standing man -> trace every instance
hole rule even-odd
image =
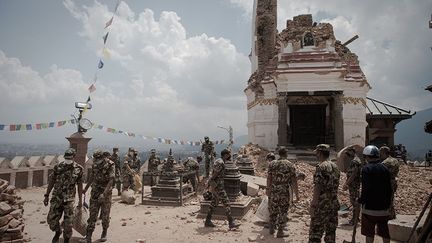
[[[115,168],[115,179],[114,183],[118,193],[118,196],[122,195],[121,194],[121,166],[119,154],[119,150],[117,147],[113,147],[113,152],[110,158],[110,160],[114,162]]]
[[[214,150],[214,145],[212,141],[210,141],[208,136],[207,136],[203,138],[205,140],[203,144],[202,145],[201,151],[204,153],[205,171],[205,177],[208,178],[210,173],[210,168],[216,154]]]
[[[198,191],[197,190],[197,181],[198,183],[200,182],[199,175],[199,164],[202,160],[202,158],[201,156],[197,156],[197,160],[199,161],[194,160],[192,157],[188,157],[184,162],[183,164],[185,171],[192,172],[190,171],[195,171],[195,174],[184,177],[184,181],[185,183],[189,181],[191,182],[194,192]]]
[[[70,148],[65,151],[64,160],[55,165],[52,172],[49,177],[48,187],[43,201],[44,205],[48,206],[49,197],[51,190],[54,188],[50,202],[50,209],[47,217],[47,221],[51,230],[55,232],[52,242],[55,243],[59,242],[59,239],[62,232],[61,227],[59,222],[63,213],[63,227],[64,231],[63,234],[64,240],[62,242],[69,243],[72,233],[72,225],[76,187],[78,190],[78,207],[82,207],[82,184],[83,168],[73,160],[75,156],[76,152],[73,148]]]
[[[207,187],[212,194],[212,199],[208,211],[205,223],[205,227],[216,227],[211,221],[212,215],[220,200],[221,200],[225,208],[225,211],[229,225],[229,229],[238,228],[239,224],[235,223],[233,218],[231,214],[231,210],[229,202],[229,199],[224,187],[225,167],[225,163],[231,159],[231,152],[225,148],[221,153],[221,158],[217,159],[215,162],[213,170],[212,175],[209,179]]]
[[[345,183],[343,186],[343,190],[348,190],[349,192],[350,203],[352,204],[353,210],[353,218],[349,221],[349,225],[354,225],[354,221],[359,219],[360,209],[360,204],[358,203],[358,199],[360,195],[361,175],[362,163],[355,153],[355,150],[352,146],[345,151],[351,162],[347,170],[347,178]]]
[[[390,173],[391,183],[391,192],[392,190],[391,197],[390,215],[389,219],[391,220],[396,218],[396,214],[394,206],[394,196],[396,192],[397,188],[397,179],[399,171],[399,161],[396,159],[390,156],[390,148],[386,146],[382,146],[379,151],[380,153],[380,158],[382,162],[383,160],[382,164],[387,168]]]
[[[432,160],[432,150],[429,150],[425,155],[425,162],[426,160],[425,165],[426,166],[431,166]]]
[[[161,164],[160,158],[156,155],[156,149],[151,149],[150,154],[150,156],[148,160],[148,172],[155,172],[158,170],[157,168],[159,164]],[[157,177],[153,176],[151,177],[150,186],[154,186],[156,185]]]
[[[134,150],[133,148],[129,148],[128,153],[125,157],[123,164],[122,171],[122,182],[123,186],[122,191],[128,190],[130,188],[134,188],[134,171],[131,167],[131,164],[133,167],[134,161],[133,163]]]
[[[330,146],[326,144],[319,144],[314,151],[315,151],[318,162],[314,176],[313,198],[310,205],[310,210],[311,220],[309,234],[309,243],[321,242],[322,235],[325,232],[324,242],[328,243],[334,243],[336,238],[336,228],[338,224],[338,216],[337,212],[340,207],[337,196],[340,176],[340,172],[336,164],[329,160],[330,150]]]
[[[296,170],[294,166],[287,158],[287,151],[284,147],[279,150],[279,160],[273,160],[269,165],[267,181],[267,195],[269,198],[268,210],[269,208],[270,217],[269,232],[273,236],[276,226],[278,230],[276,237],[281,238],[288,236],[283,230],[284,227],[288,219],[287,216],[291,200],[290,195],[290,186],[296,191],[297,201],[298,199],[298,192]]]
[[[94,160],[89,180],[83,192],[85,194],[90,186],[92,186],[90,201],[90,213],[85,240],[85,243],[92,243],[92,236],[100,209],[101,212],[102,225],[103,229],[100,241],[103,242],[107,241],[107,230],[109,226],[112,195],[112,188],[115,178],[115,166],[114,162],[110,160],[110,153],[107,151],[103,152],[99,150],[96,150],[93,155]]]
[[[363,149],[363,154],[367,163],[362,169],[362,182],[361,195],[358,202],[362,204],[361,232],[366,238],[366,243],[372,243],[374,240],[375,232],[375,228],[377,225],[377,234],[382,237],[384,243],[390,243],[390,238],[388,225],[389,215],[390,215],[389,211],[391,204],[391,180],[390,173],[386,167],[381,162],[379,157],[380,153],[377,147],[373,145],[368,145]]]

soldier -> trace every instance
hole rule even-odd
[[[100,241],[103,242],[107,241],[107,230],[109,226],[112,194],[112,188],[115,178],[115,166],[114,162],[110,160],[110,153],[107,151],[102,153],[100,150],[96,150],[93,155],[94,160],[89,180],[83,192],[85,194],[90,186],[92,186],[90,201],[90,213],[85,240],[81,242],[92,243],[92,235],[95,228],[95,225],[100,209],[101,213],[102,225],[103,229]]]
[[[122,173],[122,182],[123,186],[122,190],[124,191],[129,189],[130,188],[134,188],[135,186],[134,180],[133,175],[134,177],[134,171],[131,167],[132,164],[132,166],[134,165],[133,158],[134,154],[134,150],[133,148],[129,148],[128,153],[125,157],[123,164]]]
[[[212,198],[207,214],[205,223],[205,227],[216,227],[211,221],[212,215],[220,200],[221,200],[225,208],[225,212],[228,220],[229,225],[229,229],[238,228],[240,224],[236,224],[231,214],[231,210],[228,196],[225,190],[224,184],[225,170],[225,163],[231,159],[231,152],[225,148],[221,153],[221,158],[217,159],[215,162],[212,174],[208,181],[208,185],[207,186],[212,194]]]
[[[50,203],[50,209],[47,218],[47,222],[51,230],[55,232],[52,242],[57,243],[59,240],[61,234],[60,219],[63,213],[63,227],[64,231],[63,233],[64,241],[62,242],[68,243],[72,235],[72,225],[76,187],[78,190],[78,207],[82,207],[82,185],[83,167],[81,166],[73,160],[75,156],[76,152],[73,148],[70,148],[65,151],[64,158],[66,160],[60,162],[54,166],[53,170],[49,177],[48,187],[43,201],[44,205],[47,206],[49,199],[49,195],[52,189],[54,189]]]
[[[197,191],[197,181],[198,183],[200,182],[199,175],[199,164],[202,160],[202,158],[201,156],[197,156],[197,160],[195,160],[191,157],[189,157],[184,161],[183,165],[185,169],[185,171],[192,172],[190,171],[195,171],[195,174],[184,177],[184,182],[186,183],[190,181],[195,192]]]
[[[310,210],[311,220],[309,234],[309,243],[320,242],[324,231],[325,233],[324,241],[327,243],[334,243],[336,236],[336,228],[338,224],[338,216],[337,212],[340,206],[338,201],[337,194],[340,176],[340,172],[336,164],[329,160],[330,148],[328,144],[319,144],[314,151],[315,151],[317,158],[319,162],[314,173],[314,181],[313,198],[310,205]]]
[[[287,215],[290,204],[290,186],[295,190],[299,190],[297,186],[296,170],[294,166],[287,158],[287,150],[283,148],[279,150],[280,159],[276,160],[273,160],[269,165],[267,181],[267,188],[266,192],[269,199],[268,209],[270,214],[269,231],[272,236],[277,226],[277,237],[280,238],[288,236],[283,230],[284,226],[288,220]],[[296,193],[297,199],[298,201],[298,191]]]
[[[118,193],[118,196],[122,195],[121,194],[121,166],[119,154],[118,155],[119,150],[117,147],[113,147],[113,152],[110,158],[110,160],[114,162],[115,168],[115,179],[114,183]]]
[[[429,150],[425,155],[425,166],[431,166],[432,160],[432,150]]]
[[[391,179],[391,186],[392,192],[391,196],[390,217],[389,219],[391,220],[396,218],[396,214],[394,206],[394,196],[396,192],[397,188],[397,178],[399,171],[399,161],[396,159],[390,156],[390,148],[386,146],[384,146],[379,149],[380,154],[380,158],[383,162],[381,163],[386,166],[390,173]]]
[[[351,162],[347,171],[347,178],[342,190],[348,190],[349,192],[350,202],[353,208],[353,218],[349,221],[348,225],[354,225],[354,220],[359,220],[360,208],[360,204],[358,203],[358,199],[360,194],[361,176],[362,163],[358,157],[356,156],[354,148],[350,146],[345,152],[350,158]]]
[[[150,154],[150,156],[148,160],[148,172],[155,172],[158,170],[157,168],[159,164],[161,164],[160,158],[156,155],[156,151],[155,149],[151,149]],[[152,186],[156,185],[157,178],[152,176],[151,179],[150,185]]]
[[[204,138],[205,142],[202,145],[201,151],[204,153],[205,171],[205,177],[208,178],[210,173],[210,168],[216,154],[214,150],[214,145],[212,141],[210,141],[208,136],[207,136],[205,137]]]

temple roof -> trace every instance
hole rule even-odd
[[[391,118],[408,119],[412,117],[412,116],[416,114],[416,112],[412,112],[409,110],[404,109],[375,99],[368,97],[367,96],[366,106],[367,110],[367,114],[368,116],[372,116],[378,118],[382,118],[386,117]]]

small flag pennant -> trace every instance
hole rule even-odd
[[[94,84],[91,84],[91,85],[88,89],[91,94],[93,92],[96,91],[96,88]],[[90,95],[88,99],[89,101],[90,97]]]
[[[10,131],[16,131],[16,125],[10,125],[9,128]]]
[[[32,130],[32,125],[30,124],[26,124],[26,130]]]
[[[104,64],[102,60],[100,60],[98,64],[98,68],[101,69],[103,68]]]
[[[102,51],[104,56],[106,59],[110,59],[111,58],[111,54],[107,48],[106,47],[102,49],[104,50]]]
[[[107,23],[106,21],[106,25],[105,28],[109,27],[112,23],[113,22],[113,18],[115,17],[112,17]]]
[[[5,125],[1,124],[0,125],[0,130],[4,130]]]
[[[109,32],[107,32],[103,37],[104,44],[106,44],[107,39],[109,34]]]

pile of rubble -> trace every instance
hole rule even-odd
[[[395,206],[397,214],[415,214],[421,210],[428,196],[431,191],[431,187],[429,181],[432,177],[432,169],[417,167],[413,167],[401,164],[398,180],[398,188],[395,197]],[[313,175],[315,170],[315,166],[299,161],[295,163],[297,171],[305,175],[305,179],[299,182],[299,190],[300,200],[294,203],[292,210],[301,215],[304,214],[308,214],[309,204],[312,197],[313,190],[311,190],[313,183]],[[244,150],[254,164],[256,176],[265,177],[267,176],[267,164],[265,157],[268,152],[256,145],[249,144],[245,146]],[[350,206],[348,191],[343,191],[342,186],[346,180],[346,176],[343,172],[341,176],[338,196],[340,203]]]
[[[24,201],[16,195],[15,191],[15,187],[10,185],[7,181],[0,179],[0,242],[3,243],[3,242],[20,243],[25,242],[23,233],[24,229],[23,208]]]

